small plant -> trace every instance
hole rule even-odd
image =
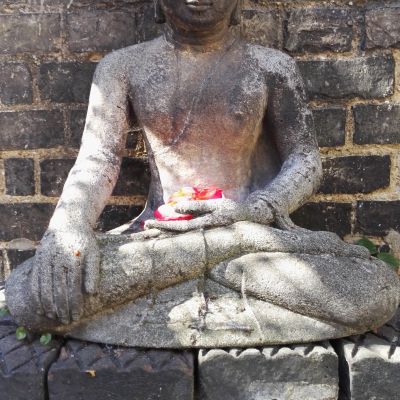
[[[383,261],[391,267],[397,271],[397,270],[400,265],[399,261],[392,255],[388,253],[380,253],[378,249],[376,247],[373,242],[366,238],[361,238],[356,244],[364,247],[367,248],[372,256],[374,256]]]
[[[1,309],[0,310],[0,317],[2,317],[6,314],[10,314],[10,312],[7,306],[6,306]]]
[[[25,338],[26,337],[26,333],[24,328],[22,327],[18,327],[20,328],[17,328],[16,332],[16,336],[18,340],[21,340]]]
[[[51,341],[52,337],[53,336],[49,333],[45,333],[47,334],[43,334],[40,338],[40,342],[42,345],[46,345]]]

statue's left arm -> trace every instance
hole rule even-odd
[[[322,169],[320,156],[315,134],[312,113],[309,108],[303,81],[295,61],[291,57],[281,54],[273,72],[267,75],[267,81],[269,89],[268,104],[266,114],[266,123],[268,134],[273,134],[282,162],[281,170],[274,180],[263,189],[250,194],[247,202],[262,200],[273,210],[275,220],[278,226],[286,228],[293,226],[288,216],[307,201],[318,189],[322,176]]]

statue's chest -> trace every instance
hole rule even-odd
[[[268,91],[264,78],[260,72],[242,62],[215,57],[210,59],[196,60],[167,59],[152,68],[148,67],[147,71],[135,85],[134,108],[141,123],[147,132],[157,136],[159,141],[166,145],[172,142],[177,135],[184,129],[192,133],[195,137],[196,132],[226,131],[227,136],[231,134],[240,140],[240,136],[255,131],[264,115],[267,103]]]

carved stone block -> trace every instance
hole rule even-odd
[[[90,344],[81,341],[71,340],[62,350],[58,361],[52,365],[48,377],[49,396],[50,400],[107,400],[111,399],[126,400],[151,400],[155,399],[172,400],[192,400],[194,380],[193,373],[193,354],[185,351],[142,350],[138,349],[118,347],[112,348],[104,345]]]
[[[393,400],[400,399],[400,383],[398,377],[400,373],[400,351],[398,346],[391,346],[390,342],[382,339],[372,334],[367,334],[366,336],[342,339],[338,343],[337,349],[339,356],[341,395],[340,400]]]
[[[17,327],[10,316],[6,315],[0,319],[0,398],[3,400],[16,400],[20,399],[39,400],[43,400],[47,399],[47,395],[46,378],[48,369],[57,357],[61,346],[61,341],[53,339],[46,345],[42,345],[38,339],[29,343],[25,340],[17,340],[16,335],[16,331]]]
[[[286,346],[272,346],[260,348],[232,349],[228,351],[220,349],[206,350],[199,350],[199,372],[201,400],[251,400],[258,399],[293,400],[303,399],[324,400],[336,400],[338,392],[338,374],[337,369],[338,361],[337,356],[328,342],[317,344]]]

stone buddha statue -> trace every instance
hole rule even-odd
[[[165,34],[157,39],[113,52],[102,59],[94,75],[82,145],[75,165],[70,173],[53,217],[34,257],[18,267],[7,280],[6,297],[10,312],[18,323],[35,332],[50,332],[103,343],[148,347],[233,347],[317,341],[365,332],[386,322],[394,313],[399,303],[399,285],[397,275],[381,261],[370,257],[366,249],[342,242],[334,233],[308,231],[293,224],[288,215],[306,202],[317,190],[322,174],[319,152],[302,79],[293,59],[281,52],[249,43],[231,35],[230,25],[239,23],[242,0],[155,0],[156,19],[166,21]],[[117,181],[128,131],[133,118],[140,122],[144,135],[152,177],[146,208],[136,220],[108,234],[95,234],[93,228]],[[156,221],[153,213],[177,190],[187,186],[201,188],[216,187],[224,191],[225,199],[181,202],[175,205],[175,212],[194,215],[194,219],[179,221]]]

